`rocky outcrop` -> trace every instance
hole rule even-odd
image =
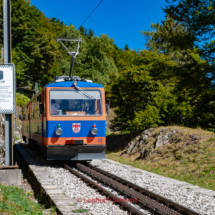
[[[129,154],[133,152],[137,151],[137,149],[143,145],[146,141],[147,139],[150,135],[154,129],[155,128],[151,128],[147,130],[146,130],[141,133],[142,134],[138,136],[135,138],[136,139],[130,142],[126,153]]]
[[[171,131],[166,133],[164,133],[166,130],[166,128],[162,128],[162,129],[158,136],[155,144],[155,148],[157,148],[169,143],[170,143],[171,139],[171,137],[177,133],[179,131],[175,130]]]
[[[127,149],[126,153],[131,155],[137,152],[141,153],[140,154],[140,158],[144,159],[152,154],[155,149],[163,146],[164,145],[169,144],[171,143],[174,136],[175,135],[178,133],[178,130],[176,130],[168,131],[166,127],[163,127],[161,130],[157,131],[156,129],[152,128],[148,129],[144,131],[129,143]]]
[[[149,156],[153,153],[153,147],[151,146],[148,148],[142,148],[142,149],[140,153],[140,157],[143,159]]]

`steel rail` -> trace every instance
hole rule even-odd
[[[89,175],[101,181],[109,186],[110,186],[124,194],[130,197],[138,200],[138,204],[139,203],[149,208],[156,213],[163,215],[182,215],[182,213],[174,210],[170,208],[169,207],[159,203],[159,202],[153,199],[126,186],[92,169],[82,164],[78,163],[77,165],[76,163],[76,168]]]
[[[110,173],[98,168],[88,164],[87,166],[92,169],[110,178],[120,182],[121,183],[145,195],[146,195],[155,200],[158,201],[163,204],[166,205],[176,211],[180,211],[183,215],[200,215],[200,214],[192,210],[170,200],[157,194],[150,191],[137,185],[130,182],[124,179]]]
[[[96,190],[100,191],[103,194],[107,195],[109,198],[111,200],[121,205],[121,209],[125,209],[129,211],[131,213],[129,214],[144,215],[143,213],[131,205],[123,201],[117,202],[119,201],[115,201],[119,199],[119,198],[98,184],[82,174],[65,164],[63,164],[61,163],[62,166],[70,172],[80,178],[89,185],[96,188]]]
[[[111,186],[116,189],[128,196],[138,200],[138,202],[153,210],[155,214],[170,215],[200,215],[200,214],[191,210],[172,201],[152,192],[130,182],[117,176],[105,171],[91,165],[84,165],[79,163],[75,166],[83,172],[87,173],[89,175],[102,181],[109,186]],[[121,199],[114,195],[98,184],[82,174],[65,164],[57,162],[59,166],[62,166],[69,171],[89,184],[94,187],[102,193],[108,196],[115,202],[122,205],[122,209],[128,210],[132,214],[143,215],[143,213],[136,208],[129,204],[124,201],[117,202],[114,200]],[[141,195],[145,198],[144,201],[138,197]],[[135,196],[136,193],[139,194],[137,198]],[[123,191],[128,191],[126,192]]]

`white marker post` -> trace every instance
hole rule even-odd
[[[15,87],[15,68],[13,64],[0,64],[0,114],[5,114],[5,161],[6,161],[5,165],[8,166],[13,165],[12,160],[12,120],[11,122],[12,117],[11,117],[14,112],[14,111],[16,104]]]
[[[14,68],[11,64],[10,66],[11,60],[11,1],[9,0],[3,0],[3,17],[4,39],[4,63],[1,70],[3,75],[3,78],[1,74],[2,82],[0,85],[2,88],[0,89],[1,93],[1,111],[0,113],[4,113],[5,115],[5,165],[8,166],[13,165],[12,150],[12,114],[14,110],[13,103],[14,84]],[[11,69],[11,65],[12,67],[13,69]],[[7,83],[6,85],[4,84]]]
[[[15,72],[14,65],[12,64],[0,64],[0,113],[3,114],[13,114],[14,112],[14,84]]]

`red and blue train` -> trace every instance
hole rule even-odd
[[[105,97],[105,91],[103,86],[86,80],[81,80],[67,81],[64,77],[61,81],[58,77],[57,82],[46,85],[43,90],[33,97],[22,109],[22,120],[23,124],[22,129],[23,138],[30,146],[38,149],[45,154],[48,160],[66,160],[83,161],[97,159],[105,159],[106,153],[106,120]]]

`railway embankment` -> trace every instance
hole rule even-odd
[[[60,189],[53,183],[53,179],[49,177],[51,176],[47,170],[49,166],[46,160],[42,160],[34,153],[30,150],[28,150],[27,144],[21,145],[17,142],[15,145],[15,152],[16,156],[15,159],[20,167],[26,174],[25,176],[34,191],[34,196],[43,204],[43,208],[49,208],[48,210],[44,210],[43,214],[61,214],[70,215],[68,214],[76,215],[77,213],[71,211],[76,211],[77,208],[75,207],[76,203],[75,200],[70,199],[69,197],[65,195],[64,191]]]
[[[187,193],[178,191],[175,186],[172,191],[169,184],[160,184],[161,189],[157,189],[156,183],[156,178],[148,177],[132,169],[133,167],[123,165],[110,160],[95,160],[91,162],[92,165],[79,163],[75,165],[70,162],[63,163],[59,162],[48,161],[42,158],[41,154],[37,151],[31,150],[25,143],[15,145],[17,152],[17,160],[20,166],[24,167],[23,162],[28,170],[28,180],[32,186],[36,195],[40,197],[48,206],[55,206],[58,214],[91,214],[113,214],[111,215],[120,214],[125,215],[130,213],[135,214],[154,214],[155,210],[157,214],[173,214],[190,215],[199,214],[203,211],[208,215],[214,214],[215,208],[211,208],[211,204],[214,204],[213,197],[202,198],[202,196],[193,195],[193,193],[188,191]],[[151,182],[151,187],[146,189],[136,186],[140,181],[145,187],[147,179],[150,184]],[[163,197],[167,189],[168,187],[169,193],[168,199]],[[183,206],[188,198],[188,208]],[[108,174],[111,170],[114,170],[114,174]],[[161,191],[163,195],[155,195]],[[122,178],[129,178],[126,181]],[[197,206],[193,204],[197,201]],[[116,175],[123,176],[120,178]],[[153,192],[149,191],[154,188]],[[170,201],[174,198],[174,202]],[[95,169],[95,166],[100,167]],[[182,205],[180,202],[183,200]]]
[[[187,182],[208,189],[215,190],[215,185],[214,181],[215,175],[215,134],[211,132],[200,129],[194,129],[176,126],[170,126],[166,127],[153,128],[143,131],[126,134],[111,134],[107,136],[107,158],[145,170],[165,176]]]
[[[58,163],[44,160],[39,152],[33,151],[25,144],[18,144],[18,142],[15,146],[16,151],[18,164],[23,168],[21,169],[26,169],[28,173],[28,180],[32,187],[34,191],[36,197],[40,199],[45,203],[46,207],[52,207],[56,208],[57,214],[73,215],[84,214],[101,214],[124,215],[128,213],[121,209],[120,206],[113,204],[112,201],[106,202],[91,202],[97,199],[102,200],[108,197],[98,193],[94,188],[89,186],[89,183],[86,183],[79,178],[74,174],[72,174]]]

